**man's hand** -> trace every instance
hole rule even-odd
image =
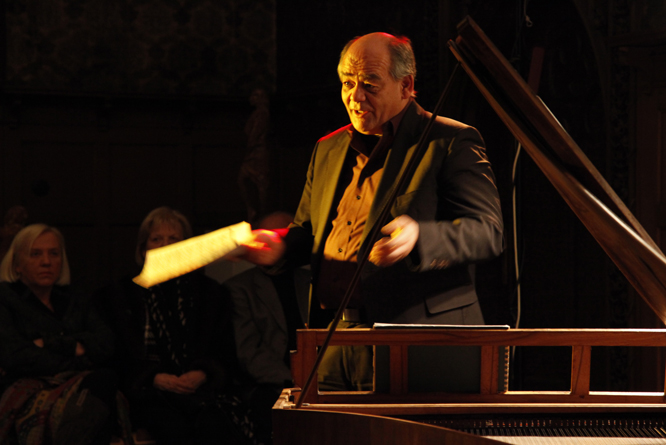
[[[246,252],[240,258],[255,264],[263,266],[272,266],[282,257],[286,248],[281,236],[276,232],[268,230],[259,229],[251,232],[254,236],[252,241],[242,245],[246,248]]]
[[[389,235],[377,241],[374,245],[369,256],[369,260],[376,265],[382,267],[386,267],[392,265],[408,256],[415,246],[419,236],[419,225],[415,220],[406,215],[401,215],[386,225],[381,230],[382,234]]]

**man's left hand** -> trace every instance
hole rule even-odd
[[[392,265],[408,256],[415,246],[419,236],[419,224],[413,219],[407,215],[401,215],[386,225],[381,230],[382,234],[387,235],[375,243],[370,253],[369,260],[376,265],[382,267],[386,267]]]

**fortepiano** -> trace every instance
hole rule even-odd
[[[666,443],[666,394],[662,392],[615,392],[590,390],[590,368],[593,348],[613,346],[634,347],[666,347],[666,329],[480,329],[421,327],[397,328],[338,330],[328,339],[331,345],[372,345],[388,348],[388,387],[386,391],[358,392],[319,392],[314,384],[303,391],[308,376],[316,371],[317,348],[324,344],[329,333],[325,330],[298,330],[298,351],[292,355],[292,370],[296,387],[285,389],[274,407],[274,444],[279,445],[320,444],[402,444],[579,443]],[[515,137],[623,274],[661,320],[666,323],[666,258],[644,229],[546,107],[500,53],[471,18],[467,18],[458,26],[458,37],[449,43],[449,47],[467,74]],[[418,346],[479,347],[478,390],[473,392],[410,391],[409,366],[409,347]],[[513,346],[566,346],[572,348],[570,391],[512,391],[508,389],[506,351]]]

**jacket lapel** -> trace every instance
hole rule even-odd
[[[397,183],[416,148],[422,125],[421,123],[423,110],[414,100],[408,107],[399,126],[393,142],[385,159],[384,171],[369,213],[361,240],[361,253],[365,247],[367,239],[388,201]],[[390,222],[390,217],[385,223]]]
[[[313,221],[315,250],[323,249],[322,243],[330,213],[337,210],[334,206],[334,199],[338,184],[339,179],[347,154],[351,138],[346,131],[350,126],[346,126],[340,131],[345,131],[345,136],[338,139],[334,146],[325,152],[325,158],[317,162],[318,170],[314,172],[314,178],[323,178],[319,184],[313,184],[313,192],[310,205],[318,207],[318,211],[311,211],[311,215],[322,215],[317,221]]]

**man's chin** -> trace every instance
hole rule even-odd
[[[368,125],[364,122],[357,122],[359,121],[353,119],[352,124],[356,131],[362,134],[368,135],[372,135],[377,134],[377,133],[374,128]]]

